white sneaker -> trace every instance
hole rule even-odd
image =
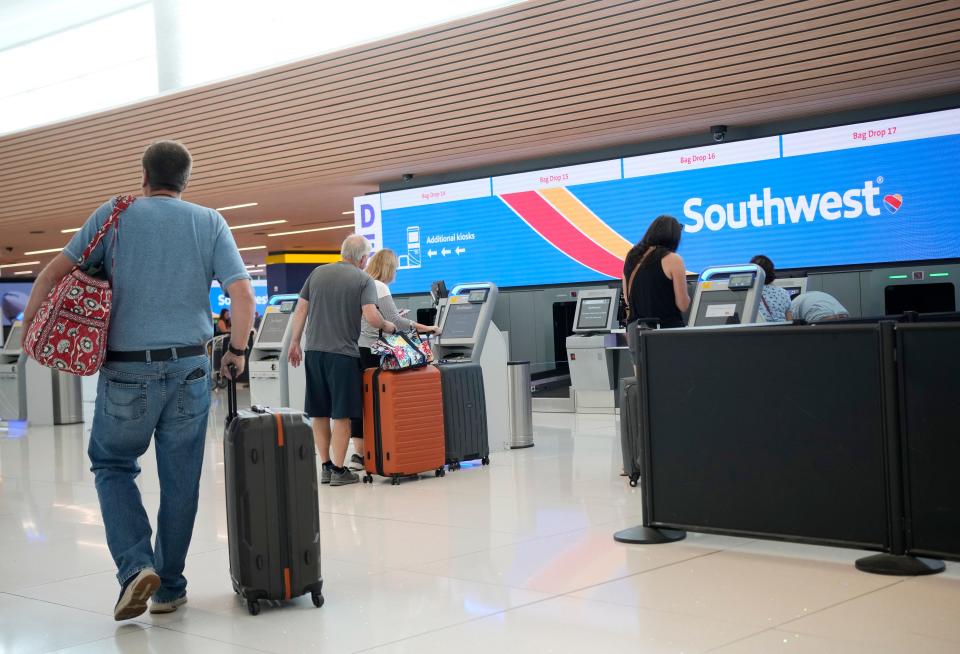
[[[169,602],[162,602],[152,601],[150,607],[150,614],[166,614],[175,612],[178,607],[186,603],[188,598],[184,595]]]

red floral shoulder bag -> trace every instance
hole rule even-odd
[[[51,291],[37,312],[25,336],[24,347],[27,354],[42,365],[81,376],[93,375],[99,370],[106,356],[108,331],[112,301],[112,289],[103,265],[99,274],[86,270],[89,257],[113,227],[116,240],[120,214],[134,202],[134,196],[117,196],[113,211],[86,248],[79,263]]]

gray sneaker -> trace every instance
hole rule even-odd
[[[330,486],[333,487],[357,483],[360,481],[360,476],[348,469],[344,468],[342,472],[333,472],[331,476]]]
[[[359,471],[360,470],[364,470],[365,467],[363,458],[360,454],[354,453],[351,457],[349,464],[350,469]]]
[[[169,602],[159,602],[155,600],[151,602],[150,609],[150,614],[166,614],[175,612],[179,606],[181,606],[187,602],[187,598],[185,594]]]
[[[320,478],[321,484],[331,484],[331,478],[332,472],[330,468],[321,465],[321,469]]]

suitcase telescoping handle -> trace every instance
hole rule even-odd
[[[237,373],[236,366],[232,364],[228,366],[229,377],[227,385],[228,409],[227,422],[238,416],[236,379]]]

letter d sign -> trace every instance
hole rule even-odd
[[[354,221],[356,233],[370,240],[373,252],[383,248],[382,237],[381,202],[380,194],[373,194],[354,198]]]
[[[372,227],[376,218],[376,212],[374,208],[371,204],[364,203],[360,205],[360,226],[362,229]]]

